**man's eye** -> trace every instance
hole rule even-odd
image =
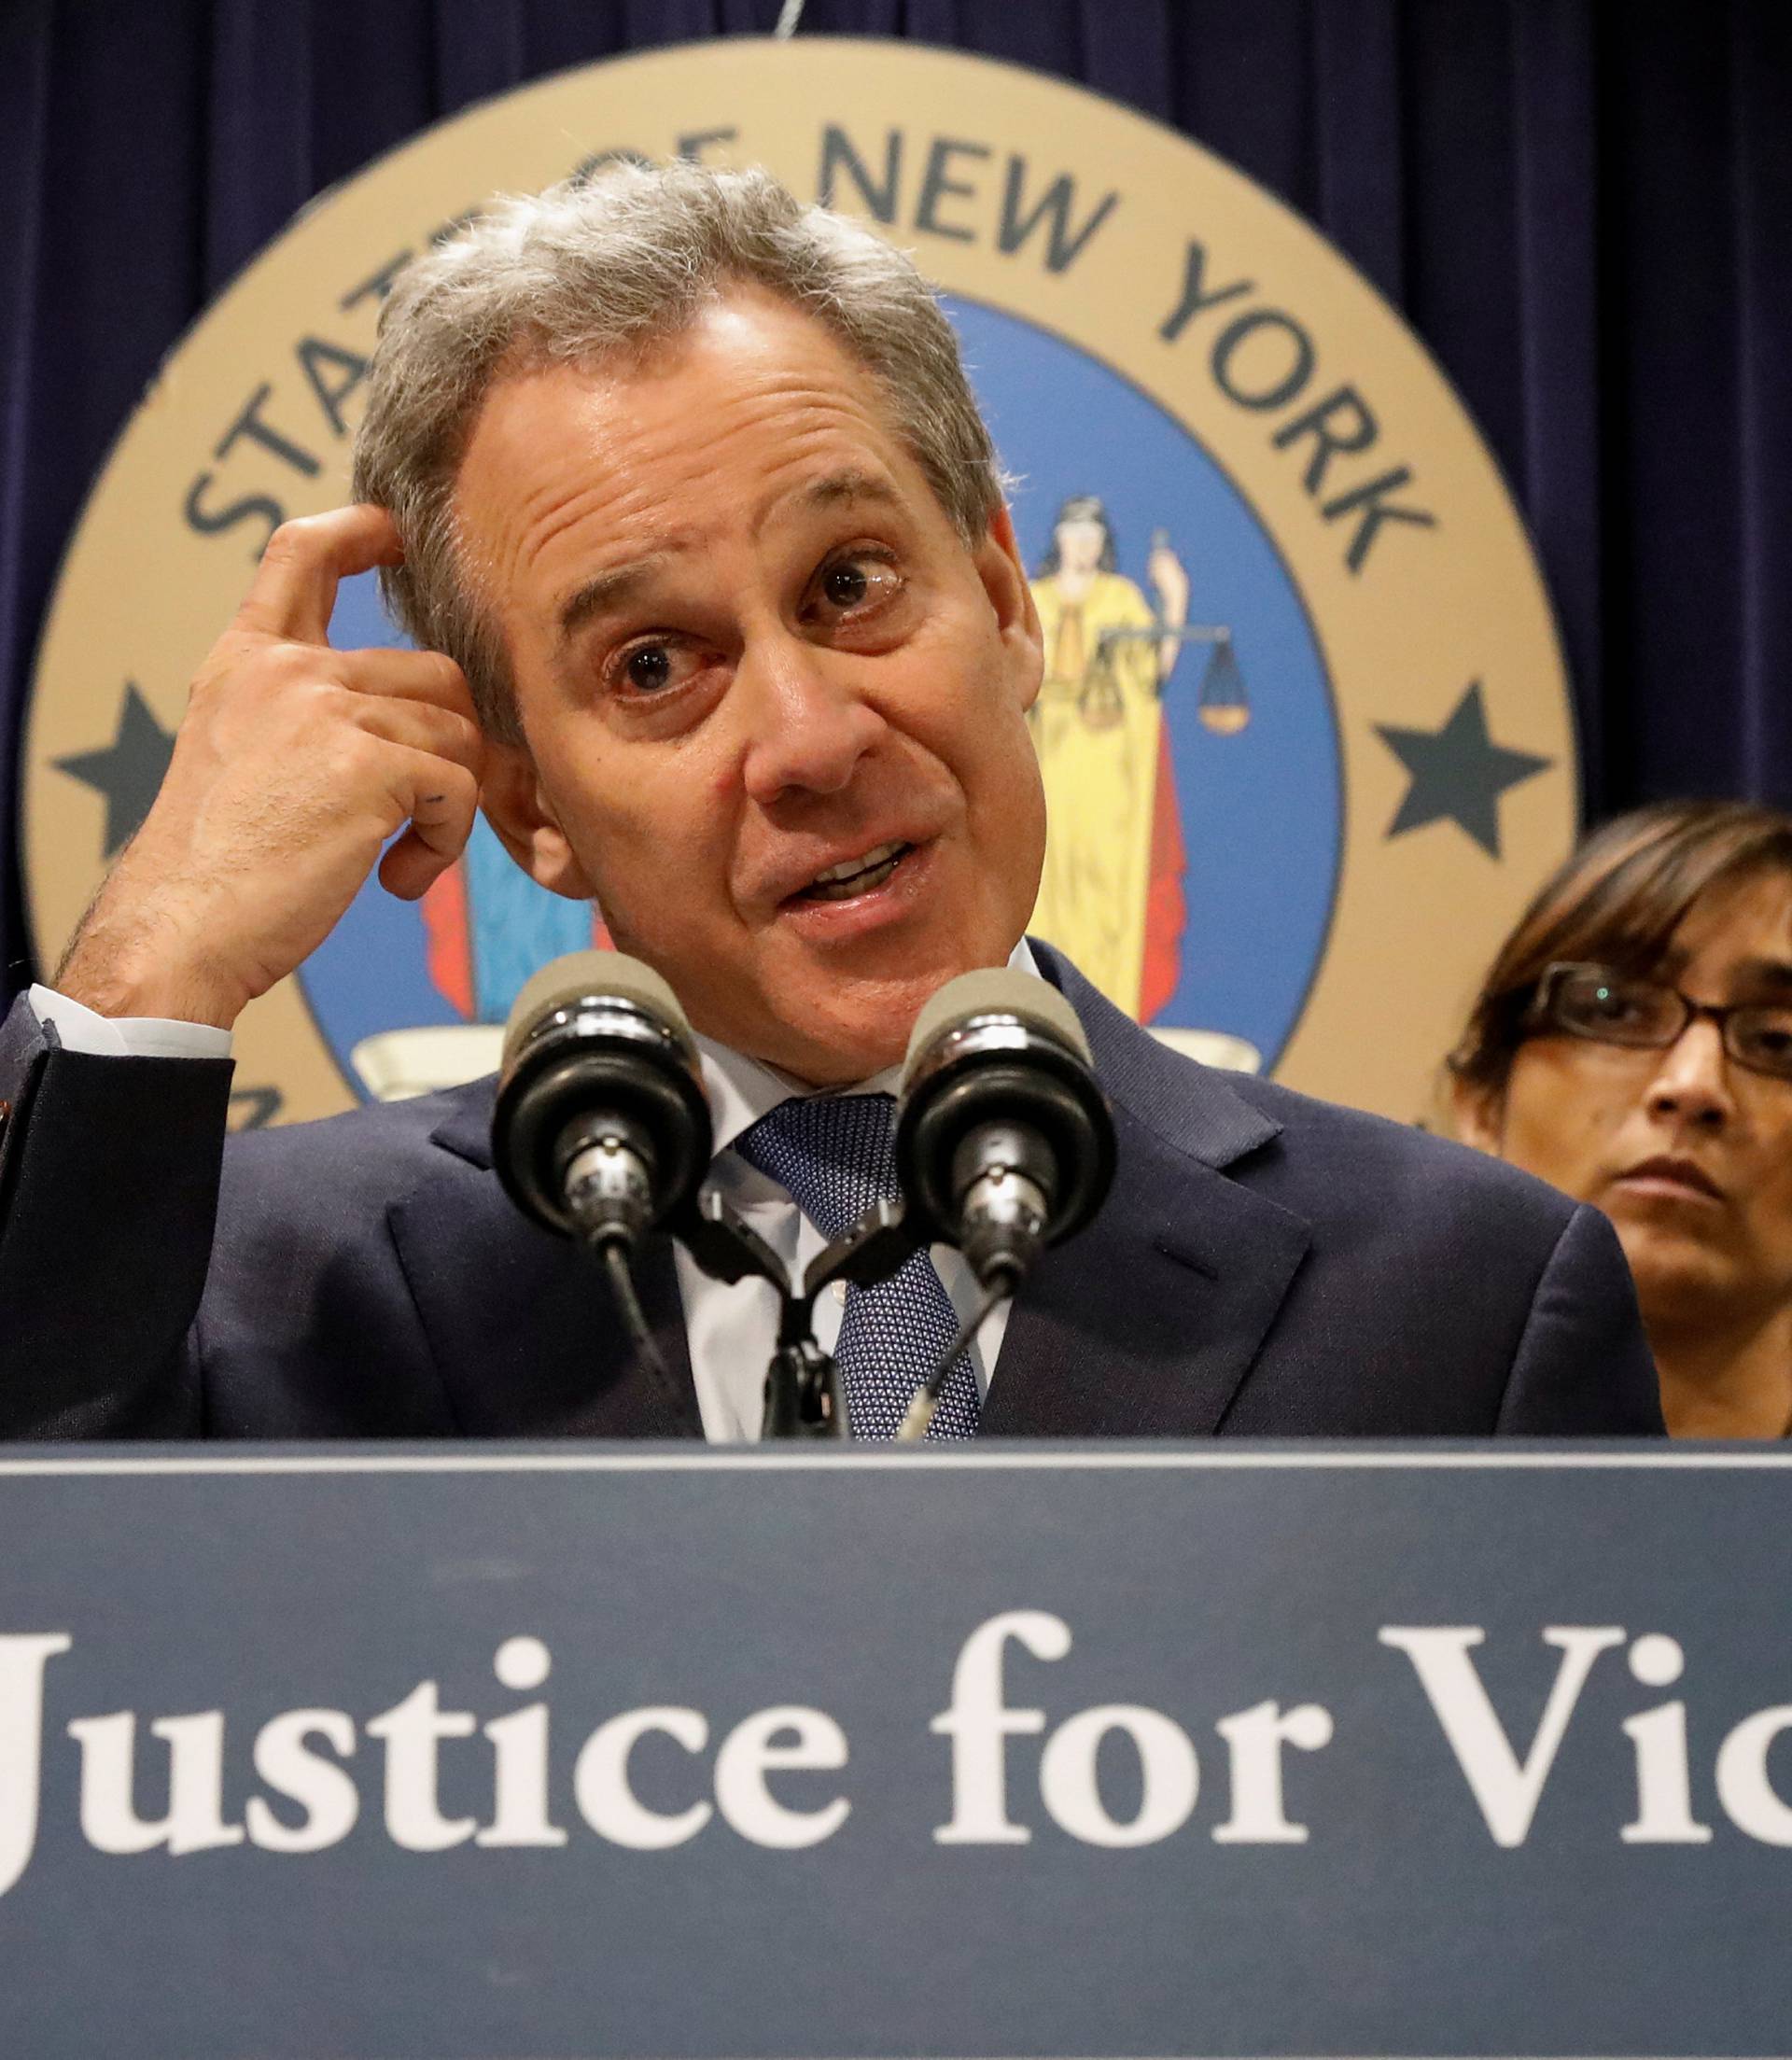
[[[857,555],[836,559],[822,570],[813,590],[816,597],[812,611],[830,617],[847,617],[877,610],[900,592],[903,582],[894,567],[874,556]]]
[[[637,692],[651,694],[664,689],[672,681],[673,661],[671,652],[663,644],[652,644],[637,649],[626,659],[623,669],[628,684]]]
[[[595,691],[618,720],[652,726],[652,734],[664,734],[665,724],[686,724],[698,719],[725,678],[725,667],[719,652],[706,640],[679,632],[648,630],[603,653],[597,663]]]
[[[855,563],[845,563],[830,568],[823,580],[823,590],[828,599],[838,607],[847,608],[856,606],[862,602],[869,590],[869,582],[863,568]]]

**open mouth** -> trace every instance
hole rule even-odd
[[[882,844],[861,856],[827,868],[792,899],[802,902],[844,902],[875,890],[890,878],[900,863],[915,847],[901,840]]]

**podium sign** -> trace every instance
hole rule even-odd
[[[1769,2054],[1792,2036],[1792,1478],[1778,1452],[1755,1449],[992,1446],[931,1452],[586,1448],[88,1449],[0,1461],[0,2013],[6,2052],[34,2055],[483,2060],[526,2055]]]

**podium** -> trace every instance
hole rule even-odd
[[[575,1446],[8,1448],[0,1456],[0,1983],[7,2053],[205,2060],[519,2060],[525,2055],[1766,2054],[1792,2037],[1792,1473],[1770,1448],[1235,1445],[974,1445],[936,1450]]]

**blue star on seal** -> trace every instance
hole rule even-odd
[[[59,758],[55,767],[100,792],[106,803],[103,857],[108,861],[119,851],[145,820],[168,767],[174,746],[174,735],[162,730],[133,680],[126,683],[113,742],[106,748]]]
[[[1384,836],[1389,840],[1438,820],[1452,820],[1496,861],[1501,855],[1498,801],[1501,794],[1549,767],[1554,760],[1494,744],[1489,734],[1481,681],[1471,682],[1441,729],[1435,733],[1381,724],[1375,728],[1408,774],[1408,788]]]

